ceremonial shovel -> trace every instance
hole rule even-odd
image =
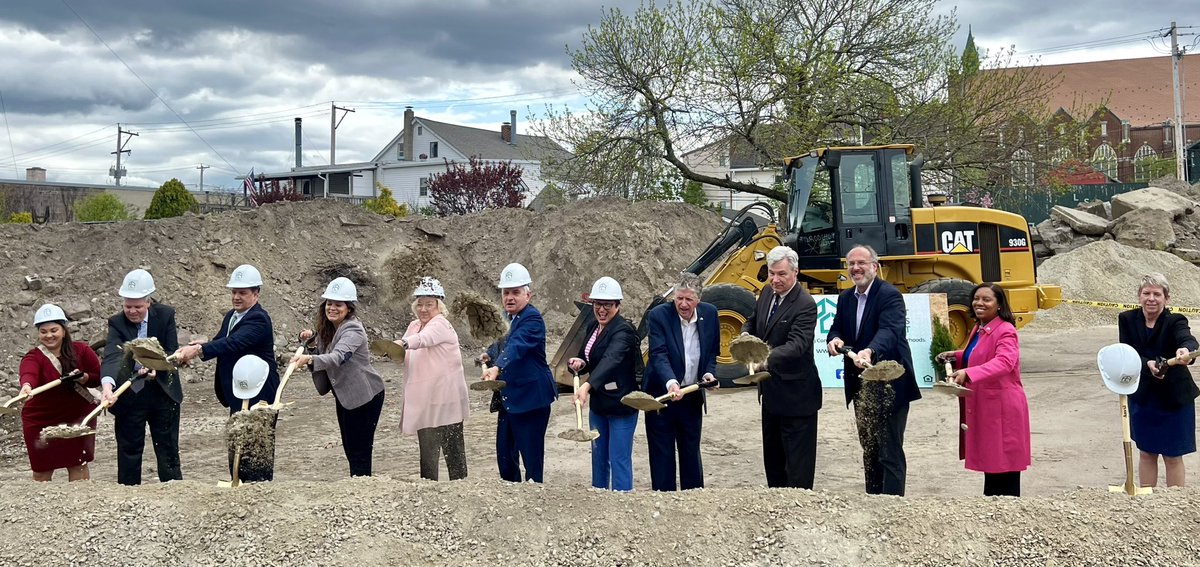
[[[953,372],[953,368],[950,362],[946,360],[945,365],[946,378],[942,380],[938,380],[932,387],[934,391],[956,397],[962,397],[971,393],[971,389],[951,381],[949,378]]]
[[[862,380],[866,381],[887,382],[898,378],[904,374],[904,369],[902,365],[895,361],[885,360],[875,364],[864,363],[864,369],[860,376]],[[847,347],[842,347],[839,351],[847,358],[853,360],[857,360],[857,354]]]
[[[734,360],[746,365],[749,375],[732,379],[733,384],[742,385],[754,385],[770,377],[770,373],[763,371],[757,371],[768,359],[770,352],[770,346],[754,335],[743,335],[731,340],[729,347],[729,351]]]
[[[600,432],[593,430],[587,430],[583,428],[582,417],[582,405],[577,399],[573,398],[573,404],[575,406],[577,421],[577,428],[565,430],[558,435],[558,437],[569,440],[580,442],[590,442],[600,437]],[[577,394],[580,380],[578,374],[573,374],[573,393]]]
[[[56,439],[64,439],[82,437],[88,435],[94,435],[96,430],[86,425],[102,411],[112,405],[102,401],[99,405],[83,418],[78,425],[62,424],[45,428],[41,431],[40,438],[43,442]],[[125,382],[113,392],[114,400],[130,388],[134,381],[145,379],[139,377]]]
[[[403,362],[405,357],[405,350],[403,346],[393,341],[378,339],[369,342],[369,351],[378,356],[385,356],[398,365]]]
[[[665,402],[672,399],[673,395],[670,393],[665,394],[656,398],[642,391],[634,391],[622,397],[621,403],[627,406],[643,411],[656,411],[666,408]],[[694,392],[700,388],[699,384],[692,384],[678,390],[681,395],[685,395]]]
[[[134,359],[143,366],[152,370],[166,372],[174,371],[178,366],[175,355],[167,356],[156,336],[143,339],[133,339],[127,342],[124,346],[132,351]]]
[[[1125,484],[1118,486],[1109,486],[1109,492],[1124,492],[1132,496],[1152,493],[1151,487],[1137,487],[1134,482],[1134,470],[1131,432],[1127,396],[1137,391],[1142,365],[1140,354],[1131,346],[1123,343],[1117,343],[1101,348],[1097,356],[1097,363],[1105,385],[1113,392],[1119,395],[1123,434],[1123,444],[1126,473]]]
[[[13,407],[12,404],[21,401],[26,401],[41,393],[60,385],[64,380],[60,378],[33,389],[27,394],[20,394],[12,398],[0,406],[0,416],[16,414],[20,412],[20,406]],[[80,371],[76,370],[68,374],[68,377],[77,376]]]
[[[290,377],[298,365],[297,364],[298,357],[304,353],[304,346],[300,346],[293,354],[277,389],[273,402],[269,405],[264,401],[258,402],[253,409],[270,409],[276,411],[280,410],[285,406],[281,402],[282,393]]]
[[[240,442],[235,452],[231,477],[231,481],[218,481],[218,487],[223,488],[235,488],[240,485],[239,472],[242,449],[242,445]],[[249,399],[244,399],[242,402],[241,412],[246,412],[249,408]]]

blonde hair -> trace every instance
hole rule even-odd
[[[424,297],[429,297],[435,299],[437,304],[438,314],[447,315],[448,311],[446,306],[442,299],[434,296],[420,296],[415,298],[410,305],[410,308],[414,317],[418,317],[417,312],[417,302]]]

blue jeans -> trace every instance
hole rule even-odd
[[[620,491],[631,491],[633,487],[632,456],[632,443],[639,412],[623,415],[608,416],[589,412],[589,425],[600,433],[600,437],[592,443],[592,487]]]

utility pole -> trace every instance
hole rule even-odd
[[[199,190],[200,194],[204,192],[204,170],[209,168],[212,166],[208,166],[201,163],[196,169],[200,170]]]
[[[345,113],[355,112],[354,109],[345,108],[337,106],[336,103],[331,102],[331,126],[330,149],[330,166],[336,163],[335,155],[336,149],[336,129],[340,124],[347,114],[342,114],[341,118],[337,118],[339,109]]]
[[[116,166],[109,169],[111,174],[114,178],[114,184],[119,187],[121,177],[125,176],[126,172],[121,166],[121,157],[123,153],[131,153],[131,150],[125,149],[125,145],[130,141],[133,136],[138,136],[138,133],[131,132],[123,130],[118,122],[118,136],[117,140],[116,151],[109,153],[116,154]],[[123,135],[129,137],[122,140]]]
[[[1180,85],[1179,70],[1183,54],[1178,45],[1178,33],[1176,22],[1172,21],[1170,29],[1171,41],[1172,71],[1174,99],[1174,148],[1176,159],[1176,170],[1177,179],[1186,182],[1186,153],[1184,145],[1184,129],[1182,107],[1182,95]]]

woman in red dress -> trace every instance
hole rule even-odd
[[[34,388],[49,383],[78,369],[81,375],[35,396],[26,402],[22,411],[23,432],[34,481],[50,481],[55,469],[67,468],[69,481],[90,479],[88,463],[94,459],[95,435],[69,439],[58,439],[45,443],[40,440],[40,433],[45,427],[67,423],[77,423],[97,406],[98,402],[86,387],[100,387],[100,361],[86,342],[71,342],[65,314],[58,306],[47,304],[39,308],[34,318],[39,344],[25,355],[19,366],[21,393],[26,394]],[[94,419],[89,425],[94,429],[97,425]]]

